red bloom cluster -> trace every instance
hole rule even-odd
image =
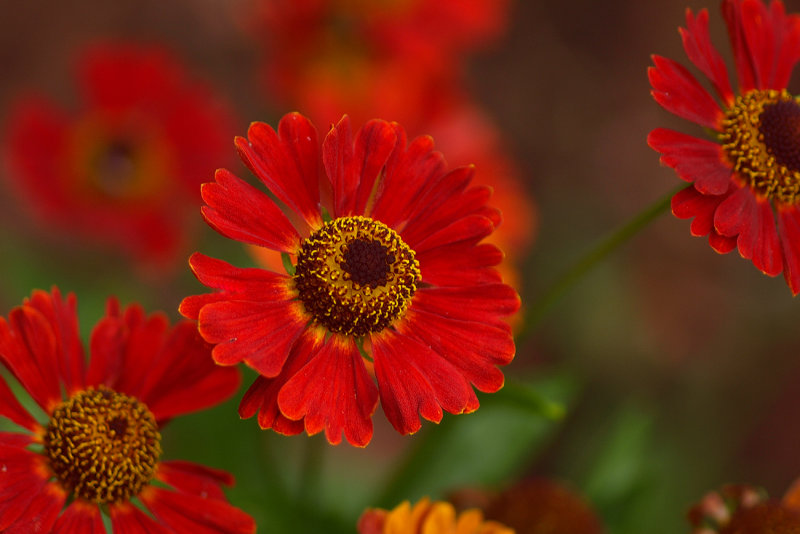
[[[143,265],[161,267],[171,265],[185,248],[198,203],[197,191],[203,178],[224,162],[229,161],[229,143],[233,133],[231,115],[226,106],[205,87],[189,79],[181,64],[163,49],[129,44],[105,44],[88,48],[79,58],[77,82],[84,103],[76,112],[66,113],[46,98],[32,95],[19,99],[7,124],[13,182],[48,229],[72,238],[103,243],[128,253]]]
[[[0,415],[19,425],[26,432],[0,432],[0,532],[9,533],[51,532],[57,534],[105,533],[100,508],[108,511],[113,532],[134,534],[214,532],[232,534],[254,533],[254,520],[226,502],[221,487],[233,484],[230,474],[186,461],[159,461],[161,450],[159,429],[174,417],[213,406],[232,395],[241,383],[238,370],[217,367],[210,357],[210,348],[197,334],[195,324],[185,320],[171,327],[164,314],[145,315],[137,304],[121,310],[115,299],[109,299],[107,314],[92,330],[88,367],[79,334],[74,294],[64,299],[56,288],[50,293],[37,291],[6,318],[0,318],[0,360],[49,419],[43,424],[18,402],[7,383],[0,378]]]
[[[723,59],[711,42],[708,27],[708,12],[704,9],[696,16],[688,9],[686,13],[686,28],[680,28],[684,48],[691,62],[710,80],[718,100],[711,95],[686,68],[674,61],[655,55],[649,73],[653,96],[665,109],[710,130],[714,134],[711,141],[663,128],[654,129],[647,140],[650,146],[661,153],[661,162],[675,169],[679,177],[693,184],[673,197],[672,212],[680,218],[692,218],[691,233],[697,236],[708,236],[711,247],[721,254],[735,249],[765,274],[775,276],[782,272],[793,294],[800,292],[800,153],[800,104],[786,90],[793,69],[800,57],[800,15],[786,15],[782,1],[774,0],[768,7],[759,0],[724,0],[722,9],[730,38],[738,80],[738,92],[733,91]]]
[[[236,144],[244,162],[286,208],[291,218],[268,196],[225,170],[217,171],[215,183],[203,185],[204,216],[210,225],[227,237],[283,253],[288,275],[261,269],[242,269],[197,253],[189,260],[197,278],[215,292],[186,298],[179,309],[187,318],[198,319],[201,335],[216,346],[212,354],[217,363],[229,365],[243,361],[261,374],[242,400],[239,412],[244,418],[258,414],[259,426],[288,434],[325,432],[330,443],[339,443],[342,433],[351,444],[365,446],[373,435],[371,418],[379,397],[389,420],[401,434],[417,432],[421,417],[439,422],[443,410],[457,414],[476,410],[479,402],[471,386],[492,393],[504,385],[498,366],[511,362],[515,348],[505,317],[518,309],[519,299],[494,268],[503,259],[499,248],[482,242],[499,222],[499,213],[487,205],[490,189],[471,185],[473,169],[465,166],[448,172],[430,137],[419,137],[409,142],[401,126],[374,119],[354,135],[346,116],[326,135],[320,152],[315,126],[298,113],[282,118],[277,132],[264,123],[252,123],[246,139],[237,137]],[[378,387],[371,380],[367,366],[373,367]]]

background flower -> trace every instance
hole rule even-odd
[[[182,63],[163,47],[117,42],[93,45],[80,53],[75,79],[81,101],[74,111],[64,111],[50,99],[30,92],[15,101],[6,127],[12,184],[42,224],[41,235],[56,234],[76,246],[84,242],[97,242],[128,253],[134,260],[152,270],[175,266],[180,255],[186,252],[188,240],[196,223],[199,184],[218,166],[230,160],[229,149],[232,130],[231,110],[206,86],[191,79]]]

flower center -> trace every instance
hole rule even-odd
[[[145,405],[134,398],[111,390],[101,385],[96,389],[92,387],[80,392],[56,407],[52,414],[45,434],[44,445],[52,469],[59,481],[77,497],[94,503],[110,503],[127,501],[152,480],[161,451],[160,436],[155,418]]]
[[[304,241],[298,254],[294,282],[305,309],[318,322],[332,332],[359,337],[385,328],[404,313],[420,279],[419,265],[412,250],[405,244],[397,233],[382,223],[363,216],[341,217],[327,223]]]
[[[733,106],[729,109],[723,122],[723,132],[719,135],[723,148],[737,175],[757,193],[769,199],[785,204],[796,204],[800,199],[800,105],[786,90],[753,90],[737,98]]]

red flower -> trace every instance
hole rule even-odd
[[[344,109],[364,109],[405,120],[405,110],[433,104],[448,93],[441,86],[449,86],[459,73],[464,52],[484,45],[503,31],[508,23],[509,0],[403,0],[387,2],[327,0],[266,0],[259,3],[255,19],[254,35],[263,40],[269,56],[264,64],[265,83],[278,99],[302,104],[302,109],[315,119],[332,110],[336,120]],[[376,115],[366,117],[354,116],[356,123]]]
[[[146,316],[137,304],[121,311],[115,298],[109,299],[107,313],[92,331],[88,366],[79,337],[74,294],[64,299],[56,288],[50,293],[37,291],[6,318],[0,318],[0,359],[49,419],[44,426],[18,402],[4,380],[0,379],[0,414],[25,429],[26,433],[0,432],[0,531],[8,533],[51,532],[55,534],[105,533],[100,508],[109,513],[113,533],[194,533],[210,529],[220,533],[254,533],[256,525],[248,515],[227,503],[220,487],[234,482],[228,473],[185,461],[159,461],[161,450],[159,429],[171,418],[217,404],[234,393],[241,379],[237,370],[216,367],[209,356],[210,348],[197,334],[194,324],[185,320],[171,327],[163,313]]]
[[[120,248],[148,266],[160,267],[171,264],[185,249],[193,214],[198,206],[197,190],[204,176],[228,158],[232,124],[230,112],[207,88],[191,81],[178,61],[162,49],[121,44],[90,47],[81,55],[76,76],[83,103],[75,113],[65,113],[45,97],[27,96],[15,104],[7,129],[14,184],[49,230],[56,229],[65,235]]]
[[[241,269],[197,253],[189,261],[198,279],[216,292],[185,298],[179,311],[198,321],[203,338],[216,345],[212,354],[216,362],[229,365],[243,361],[261,374],[242,400],[239,413],[246,418],[258,413],[259,426],[288,434],[325,432],[330,443],[340,443],[342,431],[349,442],[363,447],[372,438],[372,418],[379,396],[386,416],[400,433],[414,433],[421,427],[419,416],[438,423],[444,410],[454,414],[475,411],[479,404],[472,387],[492,393],[504,385],[499,366],[511,362],[515,347],[505,317],[518,309],[520,299],[495,270],[503,255],[495,246],[481,243],[499,221],[499,213],[487,206],[490,189],[469,184],[474,170],[468,166],[446,172],[442,155],[434,151],[431,137],[419,137],[408,143],[400,125],[377,120],[369,122],[353,137],[347,116],[326,135],[321,152],[324,174],[320,180],[320,150],[314,125],[297,113],[282,118],[277,133],[265,123],[252,123],[246,139],[237,137],[236,144],[245,163],[292,214],[292,220],[267,196],[224,169],[216,172],[216,183],[203,185],[204,216],[210,225],[227,237],[284,253],[289,275],[256,268]],[[374,366],[377,389],[366,366]]]
[[[666,110],[713,131],[713,140],[706,140],[660,127],[650,133],[647,143],[661,154],[661,162],[675,169],[679,177],[693,184],[672,197],[672,211],[679,218],[692,218],[691,233],[697,236],[708,235],[711,248],[724,254],[738,247],[739,253],[767,275],[774,276],[783,272],[793,294],[800,292],[800,156],[800,104],[786,90],[793,67],[800,58],[800,15],[786,15],[782,1],[773,1],[768,7],[759,0],[724,0],[722,8],[732,45],[739,85],[738,95],[733,92],[724,62],[710,41],[707,10],[701,10],[696,18],[690,10],[686,11],[687,28],[680,28],[684,47],[691,62],[710,79],[719,101],[715,100],[683,66],[667,58],[654,55],[649,75],[654,97]]]

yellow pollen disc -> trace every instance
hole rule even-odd
[[[45,436],[44,445],[52,470],[63,486],[74,493],[75,497],[100,504],[127,501],[152,480],[161,451],[160,436],[155,418],[146,406],[135,398],[114,391],[102,386],[84,390],[57,406],[50,419]]]
[[[739,178],[755,192],[763,197],[784,204],[796,204],[800,199],[800,105],[786,90],[753,90],[737,98],[734,104],[727,112],[723,124],[723,130],[719,137],[726,155]]]
[[[303,242],[297,257],[294,284],[305,310],[320,324],[332,332],[360,337],[372,332],[381,331],[403,315],[415,291],[421,275],[418,263],[413,252],[392,229],[382,223],[363,216],[341,217],[327,223]]]

